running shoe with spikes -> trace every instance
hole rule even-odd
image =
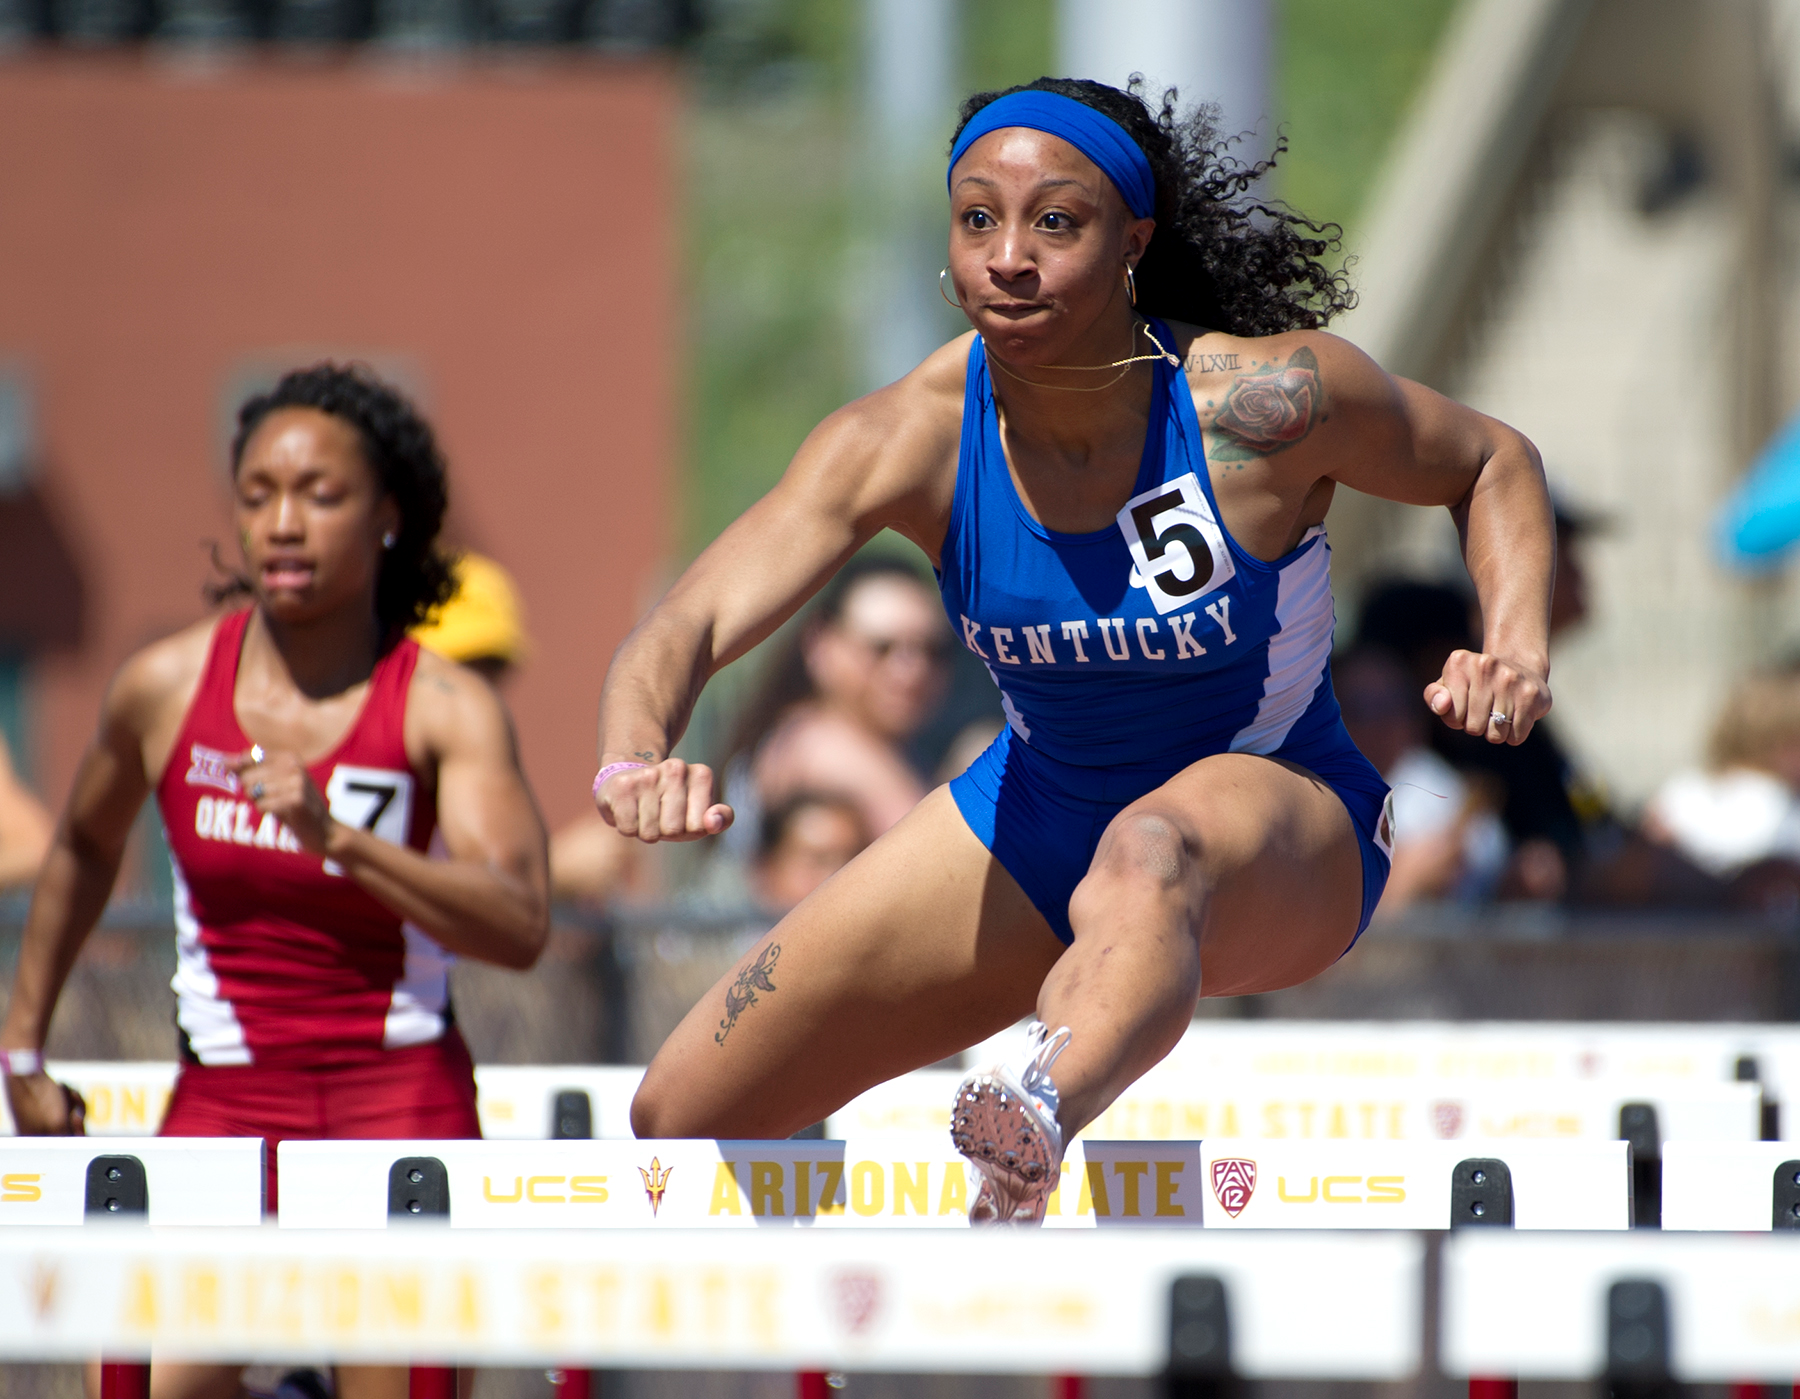
[[[1040,1225],[1047,1199],[1060,1181],[1064,1145],[1057,1113],[1060,1098],[1049,1071],[1071,1037],[1067,1026],[1052,1032],[1035,1020],[1028,1029],[1025,1051],[1019,1060],[969,1075],[958,1088],[952,1111],[951,1134],[954,1145],[975,1167],[981,1182],[969,1212],[971,1224]]]

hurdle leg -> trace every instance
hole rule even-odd
[[[599,1386],[598,1379],[591,1370],[570,1370],[564,1367],[563,1370],[548,1370],[547,1375],[551,1384],[551,1393],[558,1399],[599,1399]]]
[[[458,1399],[457,1372],[454,1367],[414,1365],[410,1368],[408,1380],[408,1399]]]
[[[555,1399],[600,1399],[601,1389],[594,1371],[584,1369],[562,1368],[547,1372]]]
[[[1518,1381],[1514,1379],[1470,1376],[1468,1387],[1469,1399],[1518,1399]]]
[[[149,1399],[150,1387],[150,1365],[146,1362],[111,1362],[103,1359],[100,1364],[100,1399]]]

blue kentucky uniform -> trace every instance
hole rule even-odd
[[[941,597],[959,638],[986,663],[1001,691],[1009,726],[950,787],[968,825],[1022,887],[1062,941],[1073,941],[1067,906],[1109,822],[1119,811],[1202,757],[1243,751],[1293,761],[1328,783],[1346,805],[1362,849],[1363,895],[1359,937],[1385,886],[1391,851],[1385,784],[1344,730],[1328,673],[1334,623],[1326,532],[1316,526],[1284,557],[1268,563],[1247,554],[1223,528],[1210,482],[1200,428],[1184,373],[1158,358],[1148,432],[1135,489],[1111,527],[1091,533],[1058,533],[1035,521],[1019,498],[1007,469],[982,341],[976,336],[969,351],[958,477],[939,573]],[[1158,321],[1152,327],[1165,345],[1174,338]]]

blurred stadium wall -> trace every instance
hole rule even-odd
[[[110,673],[135,647],[201,616],[212,541],[231,559],[226,450],[236,401],[289,367],[325,356],[362,358],[414,393],[438,427],[452,467],[451,542],[498,558],[520,582],[537,648],[508,690],[530,778],[553,825],[585,808],[596,702],[608,656],[644,606],[674,538],[680,201],[675,153],[679,84],[666,61],[580,55],[406,58],[366,51],[271,57],[150,49],[79,52],[37,48],[0,62],[0,361],[23,465],[0,504],[0,651],[23,656],[38,786],[53,803],[63,799]]]
[[[1610,526],[1586,546],[1594,618],[1557,648],[1554,679],[1558,727],[1628,806],[1647,796],[1672,770],[1698,761],[1722,695],[1744,669],[1791,655],[1800,643],[1800,588],[1793,577],[1752,583],[1726,574],[1712,555],[1709,522],[1716,505],[1800,398],[1800,210],[1794,153],[1800,106],[1800,5],[1793,0],[1464,0],[1352,241],[1361,307],[1335,326],[1396,372],[1421,379],[1519,427],[1541,447],[1551,476],[1575,502],[1604,513]],[[1389,571],[1464,576],[1446,517],[1342,493],[1331,518],[1341,617],[1349,618],[1364,583]]]

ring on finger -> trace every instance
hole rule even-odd
[[[1508,725],[1512,722],[1510,716],[1503,712],[1498,710],[1493,710],[1490,714],[1490,723],[1496,726]]]

